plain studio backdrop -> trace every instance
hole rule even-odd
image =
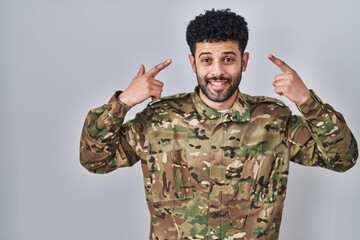
[[[189,21],[206,9],[217,8],[229,8],[245,17],[249,24],[250,38],[247,50],[251,53],[248,69],[239,88],[244,92],[254,95],[266,95],[283,99],[298,114],[293,104],[273,92],[272,82],[274,76],[280,72],[266,57],[270,52],[284,60],[295,69],[310,88],[344,115],[356,138],[360,142],[360,116],[359,112],[360,68],[360,0],[330,1],[296,1],[274,0],[270,1],[238,0],[217,1],[207,0],[189,1],[155,0],[151,1],[79,0],[52,1],[46,0],[0,0],[0,31],[1,127],[0,208],[0,240],[88,240],[149,239],[149,215],[146,204],[140,164],[118,170],[106,175],[98,175],[87,172],[79,163],[79,140],[84,119],[88,111],[105,103],[116,90],[124,89],[136,73],[142,62],[148,69],[170,57],[173,61],[172,65],[157,76],[165,83],[164,95],[193,91],[196,81],[187,58],[189,50],[185,40],[185,30]],[[360,240],[360,186],[360,165],[344,173],[338,173],[319,168],[305,167],[291,163],[287,199],[285,204],[280,240]],[[127,118],[131,118],[147,104],[143,103],[131,110]]]

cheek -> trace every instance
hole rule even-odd
[[[201,67],[199,68],[198,66],[195,70],[195,73],[201,78],[207,77],[206,76],[208,71],[205,71],[207,70]]]
[[[240,74],[242,73],[242,66],[240,65],[236,66],[235,66],[229,69],[228,68],[228,72],[231,76],[236,77]]]
[[[235,78],[239,76],[240,73],[241,75],[242,71],[241,70],[239,71],[238,69],[237,71],[233,71],[231,74],[232,77]]]

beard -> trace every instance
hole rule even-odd
[[[224,102],[230,98],[238,89],[242,77],[242,73],[240,70],[238,74],[234,79],[222,76],[216,77],[202,78],[196,73],[198,84],[203,94],[210,100],[214,102]],[[216,81],[226,81],[227,87],[223,90],[219,91],[215,91],[215,94],[209,87],[210,81],[213,81],[211,80]]]

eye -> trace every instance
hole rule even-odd
[[[206,57],[202,58],[201,58],[200,62],[205,66],[210,66],[212,63],[212,58]]]
[[[224,60],[226,62],[232,62],[235,60],[233,58],[229,57],[225,57]]]
[[[201,62],[208,63],[212,62],[211,61],[211,59],[209,58],[205,58],[201,59]]]

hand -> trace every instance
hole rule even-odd
[[[282,72],[281,74],[275,76],[275,79],[272,85],[276,88],[274,90],[277,94],[286,96],[288,99],[298,105],[300,105],[308,99],[310,95],[310,91],[309,90],[298,75],[295,70],[294,70],[281,60],[270,54],[269,53],[268,57],[273,63],[279,67]]]
[[[158,73],[171,64],[171,60],[167,60],[153,67],[152,69],[145,73],[145,68],[143,64],[140,65],[140,68],[137,74],[133,79],[129,85],[119,96],[119,100],[126,104],[130,106],[134,106],[142,102],[151,97],[152,101],[158,100],[161,96],[163,88],[163,83],[155,78]]]

